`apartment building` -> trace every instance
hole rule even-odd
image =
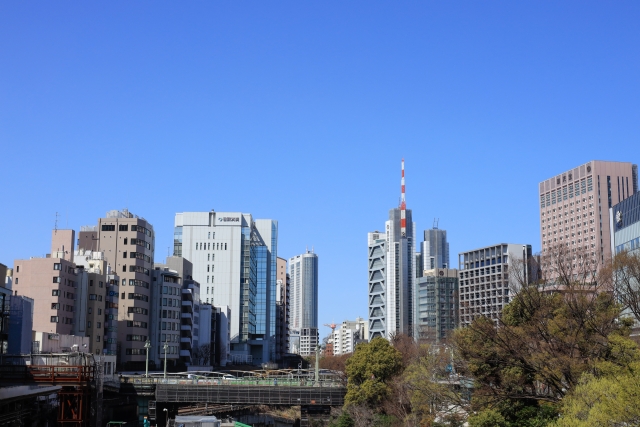
[[[151,283],[151,272],[153,268],[155,237],[153,226],[143,218],[135,215],[125,209],[121,211],[115,210],[109,211],[104,218],[99,218],[97,226],[86,226],[81,228],[78,241],[79,249],[103,252],[105,260],[113,272],[119,275],[120,284],[119,289],[120,293],[117,332],[120,349],[119,359],[126,369],[144,369],[146,354],[143,341],[134,338],[149,336]]]
[[[139,333],[130,328],[125,338],[128,343],[141,343],[143,347],[148,338],[151,344],[149,359],[158,368],[164,365],[166,359],[167,367],[175,367],[180,359],[182,306],[182,278],[177,271],[165,266],[155,266],[151,278],[152,283],[151,292],[149,320],[149,334],[141,327]]]
[[[314,354],[319,343],[318,316],[318,255],[307,249],[306,253],[289,258],[290,294],[291,303],[290,314],[290,331],[296,331],[300,339],[299,354],[305,356]]]
[[[75,234],[74,230],[63,230],[57,229],[52,232],[51,252],[45,258],[15,259],[14,264],[13,283],[12,285],[14,292],[34,300],[33,314],[33,331],[67,335],[72,335],[74,328],[74,314],[77,297],[78,279],[78,273],[73,260]]]
[[[277,257],[276,306],[277,313],[276,322],[276,361],[281,361],[283,356],[289,351],[289,333],[290,311],[290,280],[287,271],[287,260]]]
[[[334,330],[331,339],[332,349],[331,347],[332,354],[336,356],[346,354],[353,353],[357,344],[368,341],[369,337],[368,330],[368,321],[359,317],[352,321],[346,320]]]

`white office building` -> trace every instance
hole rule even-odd
[[[257,364],[275,359],[276,276],[277,244],[278,226],[275,220],[254,220],[251,214],[236,212],[212,212],[184,212],[175,214],[174,256],[182,256],[193,263],[193,279],[200,283],[201,301],[219,306],[228,306],[231,311],[231,359]]]
[[[290,337],[299,336],[299,347],[297,353],[303,355],[314,354],[319,343],[318,318],[318,257],[312,250],[289,259],[290,292],[291,296],[290,319]]]
[[[347,320],[342,322],[342,324],[333,331],[333,354],[334,356],[353,353],[357,344],[369,340],[368,327],[368,322],[364,319],[359,317],[352,321]]]

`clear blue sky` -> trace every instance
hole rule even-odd
[[[241,211],[279,220],[279,255],[287,258],[313,246],[320,259],[320,324],[367,315],[366,232],[383,228],[389,209],[398,206],[401,157],[406,158],[407,202],[420,231],[431,226],[434,216],[449,233],[452,261],[460,251],[499,242],[530,243],[539,251],[537,185],[542,180],[592,159],[640,162],[640,1],[593,2],[581,1],[299,2],[188,1],[30,2],[0,2],[0,128],[2,203],[0,262],[11,265],[14,259],[47,253],[56,211],[60,213],[59,228],[94,224],[107,210],[125,208],[150,220],[156,231],[156,258],[162,262],[172,241],[174,212],[202,210]]]

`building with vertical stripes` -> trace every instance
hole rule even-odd
[[[383,337],[389,338],[394,334],[404,334],[410,336],[414,336],[415,321],[414,316],[414,283],[416,275],[415,237],[415,225],[412,219],[412,213],[410,209],[406,209],[405,192],[404,159],[402,166],[400,207],[389,210],[389,219],[385,224],[385,232],[373,232],[368,234],[368,296],[369,318],[369,338]]]

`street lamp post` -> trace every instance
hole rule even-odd
[[[165,426],[168,426],[168,410],[169,409],[165,408],[164,407],[163,412],[166,412],[166,419]]]
[[[149,351],[151,347],[151,344],[149,340],[147,339],[145,343],[144,347],[146,350],[146,363],[145,378],[148,378],[148,369],[149,355]]]
[[[165,341],[163,348],[164,350],[164,360],[165,358],[164,365],[164,379],[166,379],[167,369],[167,355],[168,343]]]

